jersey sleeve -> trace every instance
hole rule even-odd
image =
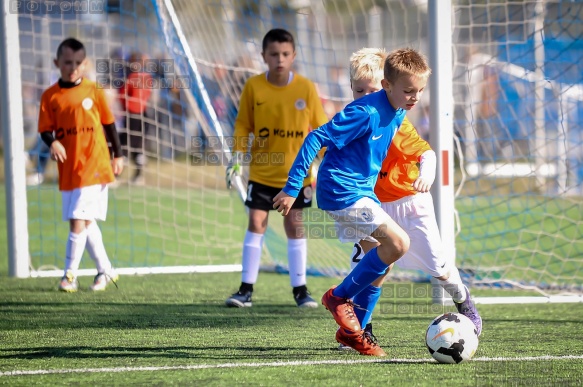
[[[369,129],[371,122],[371,116],[365,106],[356,104],[354,105],[349,105],[333,117],[331,121],[322,126],[327,135],[335,146],[339,149],[343,148],[345,145],[362,136],[369,131]]]
[[[96,87],[96,93],[95,91],[97,105],[100,116],[100,118],[102,125],[108,125],[114,123],[115,119],[107,102],[107,100],[103,89]]]
[[[252,88],[247,81],[244,87],[241,95],[238,113],[235,121],[234,130],[235,143],[233,149],[234,152],[245,152],[247,149],[248,138],[253,131],[254,126],[253,109],[253,101],[254,97]]]
[[[321,127],[308,134],[296,157],[292,166],[290,169],[287,182],[283,189],[284,192],[293,197],[297,197],[300,191],[303,186],[304,180],[308,173],[309,168],[318,152],[322,148],[331,145],[331,141],[324,130]]]
[[[399,129],[400,132],[402,132],[403,136],[396,136],[392,141],[400,141],[400,144],[394,144],[400,149],[403,154],[408,156],[419,157],[425,152],[431,149],[429,143],[419,136],[418,132],[406,116]]]
[[[40,104],[38,124],[38,133],[51,132],[55,130],[55,125],[54,114],[50,106],[50,95],[46,90],[42,95]]]

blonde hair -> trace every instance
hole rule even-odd
[[[383,78],[383,64],[388,54],[383,48],[363,48],[351,54],[350,61],[350,78],[351,82],[361,80],[371,80],[379,83]]]
[[[424,55],[413,49],[409,48],[405,48],[392,51],[388,54],[384,64],[384,78],[391,83],[395,83],[398,78],[405,75],[414,76],[421,78],[427,78],[431,75],[431,70]]]

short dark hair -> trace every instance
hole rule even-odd
[[[275,42],[282,43],[286,42],[291,43],[294,51],[295,51],[295,43],[293,35],[288,31],[284,29],[276,28],[267,32],[263,39],[262,49],[264,53],[266,49],[269,44]]]
[[[82,50],[85,55],[86,51],[84,45],[78,40],[74,38],[68,38],[66,39],[60,43],[57,49],[57,58],[58,58],[62,55],[64,47],[65,48],[69,48],[74,52],[76,52]]]

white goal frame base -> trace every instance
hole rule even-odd
[[[211,265],[189,266],[152,267],[120,268],[115,268],[116,272],[121,275],[136,275],[159,274],[178,274],[201,273],[215,273],[238,272],[242,271],[242,264],[233,264],[231,265]],[[49,270],[31,270],[30,277],[34,278],[63,277],[63,269],[51,269]],[[77,276],[94,276],[98,273],[96,269],[81,269],[77,271]]]

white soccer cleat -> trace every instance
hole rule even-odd
[[[28,175],[26,178],[26,182],[27,186],[36,186],[41,185],[44,181],[44,175],[41,173],[35,173]]]
[[[104,291],[109,283],[113,283],[117,288],[117,282],[120,276],[112,270],[112,271],[102,273],[98,273],[95,277],[93,282],[91,286],[90,285],[90,290],[95,291]]]
[[[67,271],[64,276],[63,276],[59,285],[59,289],[60,291],[72,293],[73,292],[77,292],[78,288],[78,282],[76,278],[71,270],[67,270]]]

